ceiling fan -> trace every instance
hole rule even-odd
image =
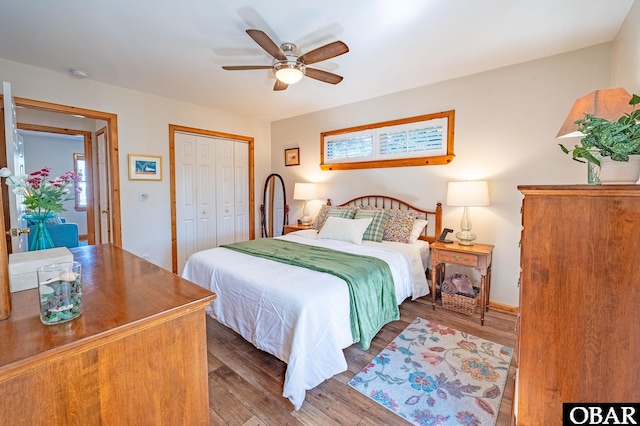
[[[272,65],[222,66],[226,70],[245,70],[272,69],[276,77],[276,82],[274,86],[275,91],[285,90],[289,85],[297,82],[305,76],[330,84],[337,84],[344,80],[342,76],[318,69],[308,67],[308,65],[329,59],[349,52],[347,45],[341,41],[336,41],[320,47],[302,55],[297,54],[297,46],[293,43],[284,43],[279,47],[262,31],[254,29],[245,30],[252,39],[274,58]]]

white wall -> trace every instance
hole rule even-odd
[[[25,172],[29,174],[44,167],[51,167],[50,179],[60,176],[69,171],[74,171],[73,153],[84,153],[84,139],[81,137],[67,137],[63,138],[44,135],[27,134],[23,135],[24,144]],[[64,203],[65,211],[59,214],[69,222],[78,224],[78,230],[80,235],[87,235],[87,230],[86,211],[75,211],[75,198]]]
[[[281,173],[288,188],[292,189],[294,182],[323,182],[321,197],[330,197],[337,204],[359,195],[378,194],[395,196],[419,207],[434,207],[437,201],[443,202],[443,226],[459,230],[462,208],[445,206],[447,181],[485,179],[490,182],[491,207],[472,208],[470,212],[478,242],[495,244],[491,296],[491,301],[512,306],[518,306],[519,248],[521,225],[520,209],[522,197],[516,186],[523,184],[567,184],[586,183],[586,166],[573,161],[559,149],[555,136],[575,99],[595,89],[610,86],[611,44],[606,44],[564,54],[439,83],[272,123],[272,161],[274,172]],[[321,171],[319,167],[320,157],[320,132],[441,111],[455,109],[455,159],[448,165],[341,171]],[[284,167],[283,149],[300,146],[301,166]],[[301,216],[302,203],[290,199],[290,222]],[[321,202],[311,203],[310,210],[315,214]],[[576,237],[582,237],[580,228],[576,226]],[[558,242],[558,250],[562,250],[562,242]]]
[[[613,81],[612,86],[625,88],[631,93],[640,94],[640,2],[635,1],[624,22],[613,44]]]
[[[172,124],[255,137],[255,152],[256,200],[261,199],[257,195],[260,191],[261,183],[269,173],[270,144],[268,124],[250,118],[150,95],[89,80],[80,80],[70,77],[65,73],[59,73],[0,59],[0,80],[11,82],[13,96],[113,113],[118,115],[119,165],[120,171],[123,248],[137,255],[147,255],[150,261],[167,269],[171,269],[171,231],[169,165],[168,124]],[[129,153],[140,154],[161,155],[163,164],[162,181],[128,181],[127,158]],[[145,202],[138,201],[138,192],[149,193],[149,199]],[[256,211],[256,229],[258,229],[259,215]]]

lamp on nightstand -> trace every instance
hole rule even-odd
[[[483,206],[489,205],[489,198],[487,181],[463,181],[459,182],[448,182],[447,205],[452,206],[460,206],[464,207],[463,217],[460,224],[461,228],[460,232],[456,233],[456,237],[459,241],[459,245],[471,246],[476,238],[475,234],[471,232],[472,224],[469,214],[468,207]]]
[[[313,200],[318,198],[317,185],[313,183],[295,183],[294,188],[294,193],[293,198],[296,200],[304,200],[303,215],[300,220],[302,225],[310,225],[314,220],[309,216],[309,212],[307,204],[307,200]]]

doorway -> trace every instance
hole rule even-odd
[[[106,158],[102,165],[98,162],[92,161],[92,166],[96,168],[96,174],[108,175],[107,185],[108,189],[110,210],[105,213],[109,215],[110,230],[108,242],[118,246],[122,246],[120,200],[119,170],[118,159],[118,146],[117,115],[115,114],[34,100],[24,98],[14,97],[16,107],[30,110],[54,113],[103,121],[107,130],[102,132],[106,135]],[[3,210],[5,218],[5,229],[10,229],[10,218],[12,213],[8,201],[8,186],[3,184],[2,188],[3,200]],[[98,200],[92,195],[87,203],[87,211],[92,217],[91,224],[95,237],[95,211],[100,211],[103,215],[103,209],[97,209]],[[0,132],[0,152],[6,152],[6,142],[4,132]],[[0,155],[0,167],[5,167],[7,163],[6,155]],[[7,245],[9,253],[11,253],[11,238],[7,235]],[[4,115],[0,115],[1,124],[4,129]],[[29,123],[37,127],[40,123]],[[92,194],[97,192],[92,188]],[[106,170],[101,170],[106,165]]]
[[[85,165],[83,174],[84,180],[83,187],[87,191],[82,195],[87,202],[82,205],[78,204],[78,194],[72,203],[68,203],[65,216],[68,221],[78,224],[79,236],[79,242],[90,245],[96,244],[94,209],[94,203],[89,203],[93,195],[93,144],[92,132],[78,129],[63,128],[22,122],[18,122],[18,132],[23,138],[25,165],[31,164],[34,157],[43,158],[58,158],[51,153],[58,150],[64,153],[64,162],[70,162],[74,165],[65,169],[77,172],[77,157],[82,155],[82,160]],[[29,149],[32,138],[44,140],[46,145],[37,149],[33,148]],[[40,161],[39,166],[50,166],[53,164]],[[26,170],[32,171],[38,169],[30,166]],[[55,148],[47,148],[51,143]]]

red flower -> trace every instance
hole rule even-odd
[[[432,354],[428,352],[423,352],[421,354],[423,361],[427,362],[434,366],[436,366],[440,364],[443,360],[443,358],[437,355]]]
[[[477,346],[475,343],[464,340],[458,342],[458,346],[470,352],[477,352]]]
[[[433,333],[437,333],[444,336],[449,334],[453,335],[457,334],[455,330],[448,327],[439,325],[440,324],[432,323],[428,323],[428,327],[432,332]]]

